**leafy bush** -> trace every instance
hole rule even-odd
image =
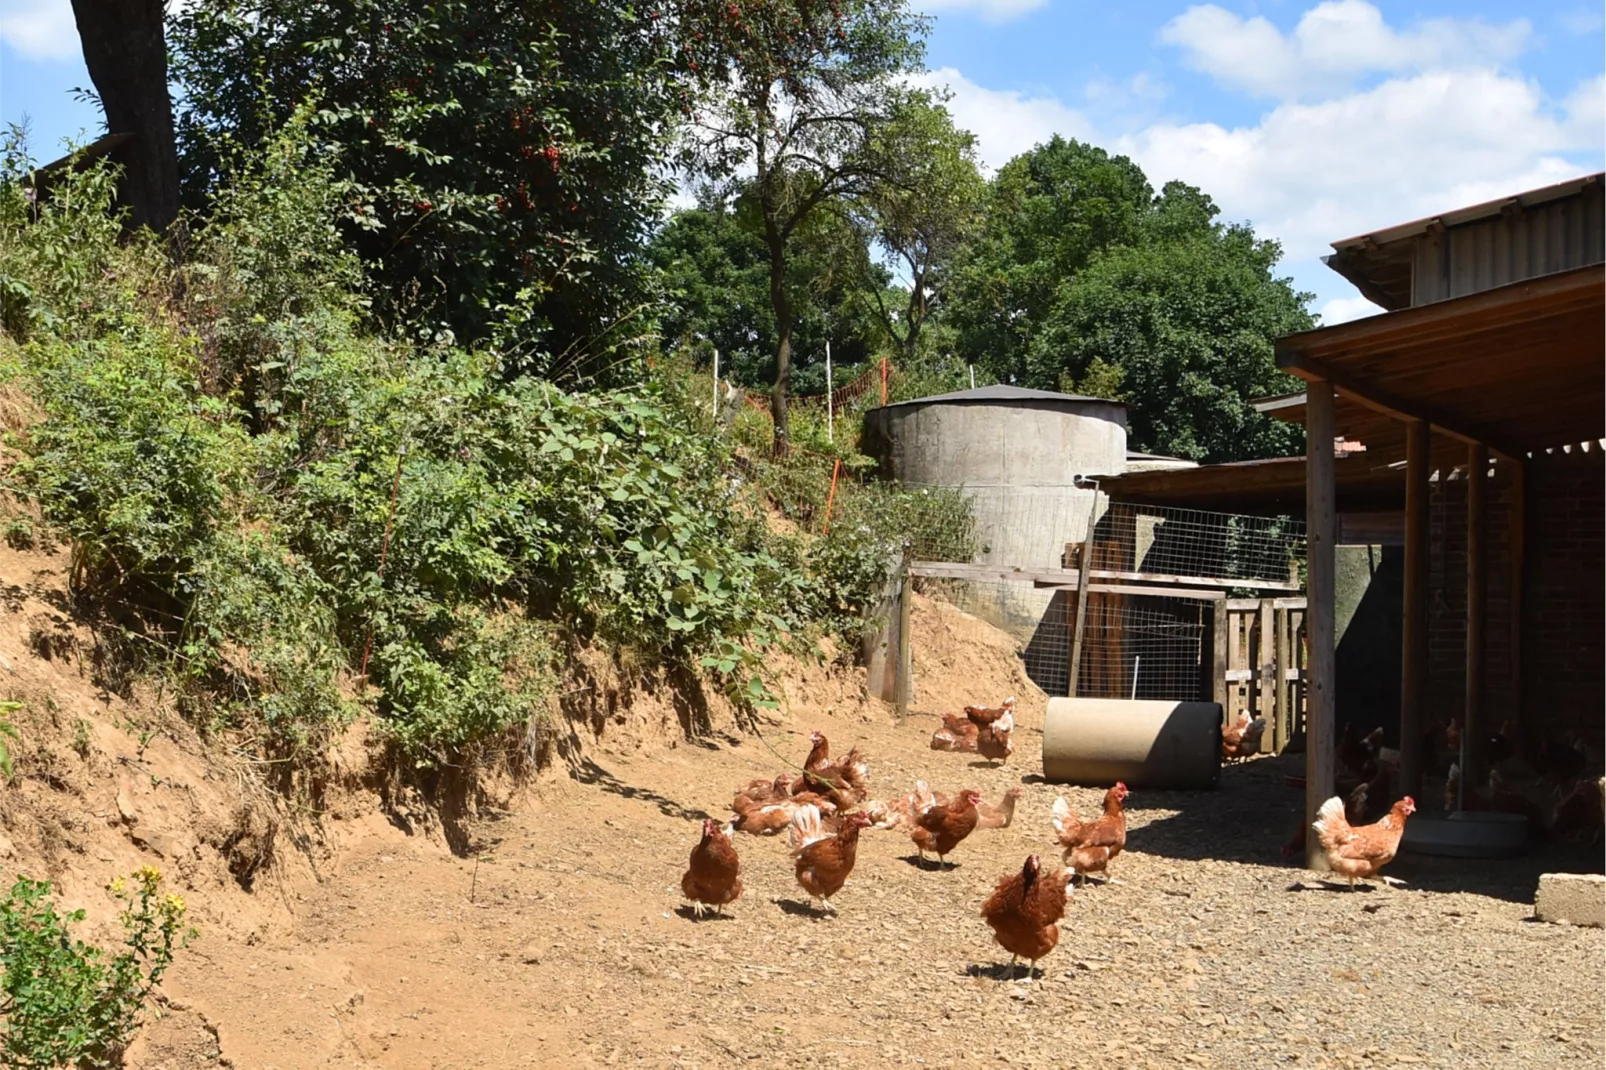
[[[195,934],[182,923],[186,908],[180,896],[159,894],[161,874],[146,866],[129,881],[118,877],[107,890],[122,904],[123,948],[112,954],[72,937],[71,927],[85,920],[83,909],[60,915],[50,899],[51,884],[19,877],[0,906],[0,988],[7,999],[0,1011],[0,1047],[6,1066],[20,1068],[121,1067],[122,1054],[137,1029],[144,1006],[181,947]]]

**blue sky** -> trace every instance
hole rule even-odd
[[[1606,41],[1601,4],[1563,0],[1392,3],[1385,0],[1223,0],[1219,3],[1111,3],[1106,0],[913,0],[936,18],[928,49],[929,82],[950,87],[957,120],[977,134],[984,161],[993,168],[1055,133],[1090,141],[1138,160],[1156,186],[1178,177],[1210,192],[1231,220],[1247,221],[1285,246],[1285,268],[1330,323],[1375,310],[1318,261],[1330,241],[1601,169],[1606,162]],[[71,96],[73,87],[88,86],[68,0],[0,0],[0,120],[30,119],[36,156],[53,159],[63,137],[99,130],[99,112]]]

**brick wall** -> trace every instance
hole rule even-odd
[[[1485,718],[1491,729],[1507,719],[1519,719],[1542,730],[1577,728],[1599,741],[1602,734],[1602,705],[1606,690],[1606,465],[1599,450],[1545,456],[1529,461],[1526,490],[1526,570],[1521,629],[1523,693],[1521,705],[1513,687],[1510,530],[1511,474],[1496,463],[1487,496],[1487,609],[1485,639]],[[1454,478],[1430,486],[1431,556],[1429,574],[1429,716],[1459,717],[1465,708],[1466,480]]]

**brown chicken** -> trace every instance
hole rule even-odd
[[[987,724],[979,726],[968,722],[962,722],[956,727],[945,726],[933,734],[930,745],[933,750],[969,753],[975,753],[982,757],[995,762],[1003,762],[1013,753],[1012,733],[1014,725],[1012,715],[1006,712],[1001,717]]]
[[[995,941],[1012,955],[1009,974],[1012,979],[1018,958],[1026,957],[1030,964],[1026,982],[1031,982],[1037,962],[1057,945],[1060,936],[1058,924],[1064,914],[1067,902],[1067,887],[1071,874],[1067,869],[1043,875],[1038,855],[1029,855],[1020,872],[1002,877],[981,907],[982,917],[993,931]]]
[[[1579,780],[1554,809],[1550,829],[1552,835],[1564,838],[1572,838],[1584,833],[1591,844],[1600,842],[1606,823],[1606,808],[1602,807],[1606,799],[1606,777],[1599,781]]]
[[[1012,716],[1016,701],[1015,696],[1009,696],[999,708],[965,706],[962,715],[943,714],[943,728],[960,733],[968,725],[980,728],[992,723],[1005,715]]]
[[[828,762],[830,752],[829,743],[823,732],[814,731],[810,733],[811,749],[803,764],[803,769],[812,771]]]
[[[1243,760],[1259,753],[1263,736],[1268,723],[1264,717],[1258,717],[1243,724],[1240,730],[1237,725],[1223,731],[1222,744],[1222,759],[1227,760]],[[1240,720],[1248,715],[1241,713]]]
[[[783,773],[771,780],[754,780],[736,792],[733,799],[732,810],[740,810],[742,800],[762,806],[783,801],[791,796],[795,779],[791,774]]]
[[[1317,835],[1331,870],[1347,879],[1352,890],[1357,879],[1369,879],[1379,875],[1379,870],[1395,857],[1408,816],[1416,810],[1413,798],[1407,796],[1396,802],[1387,815],[1374,824],[1354,828],[1344,817],[1344,801],[1336,796],[1323,803],[1311,828]],[[1384,883],[1399,883],[1393,878],[1383,877]]]
[[[913,827],[910,832],[923,866],[926,852],[932,852],[938,856],[939,867],[946,867],[946,856],[977,827],[979,816],[976,804],[981,801],[981,794],[971,788],[959,793],[957,799],[947,804],[934,803],[912,814]]]
[[[816,898],[834,914],[837,909],[828,899],[839,892],[854,868],[860,831],[870,823],[870,818],[862,812],[846,814],[834,835],[824,828],[820,812],[815,806],[804,806],[794,816],[789,832],[797,882],[810,897],[810,907]]]
[[[816,744],[805,764],[807,772],[796,778],[792,788],[794,796],[807,792],[826,794],[836,791],[842,794],[837,804],[846,810],[868,798],[867,781],[869,768],[856,746],[842,759],[836,762],[828,758],[828,744],[822,734],[815,732]]]
[[[681,881],[683,896],[690,902],[697,917],[701,918],[708,909],[722,913],[722,908],[739,897],[743,889],[739,874],[739,861],[737,853],[729,837],[729,828],[721,829],[712,819],[704,819],[702,839],[691,852],[689,866]]]
[[[995,829],[1008,828],[1012,823],[1016,805],[1024,792],[1023,788],[1017,785],[1006,790],[999,803],[995,805],[983,802],[977,804],[978,816],[978,829]]]
[[[1118,782],[1105,794],[1102,817],[1090,822],[1082,822],[1064,797],[1058,797],[1054,803],[1052,819],[1057,838],[1064,849],[1065,862],[1075,877],[1085,877],[1091,873],[1107,873],[1107,864],[1125,848],[1126,826],[1123,803],[1130,793],[1123,782]]]

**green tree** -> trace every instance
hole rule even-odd
[[[774,383],[777,331],[768,289],[769,260],[752,196],[740,197],[733,205],[711,190],[700,206],[673,214],[648,248],[648,259],[659,269],[668,298],[660,322],[667,341],[699,350],[717,349],[729,377],[747,387],[760,387]],[[861,282],[868,277],[885,287],[888,273],[871,259],[860,233],[835,213],[819,213],[796,233],[787,263],[787,289],[793,300],[793,386],[804,395],[825,390],[824,345],[829,339],[841,383],[849,373],[842,371],[869,360],[886,341],[874,300]]]
[[[450,0],[424,5],[398,0],[197,0],[172,20],[173,73],[183,92],[179,131],[185,197],[200,209],[234,167],[235,150],[257,148],[311,95],[319,102],[320,135],[339,150],[343,168],[368,194],[352,207],[346,233],[373,276],[376,310],[388,321],[415,321],[475,343],[507,330],[519,342],[523,369],[557,376],[598,371],[616,360],[619,345],[638,331],[646,289],[638,253],[659,213],[665,187],[661,177],[673,123],[690,101],[676,62],[679,21],[625,0],[530,4],[508,0]]]
[[[876,131],[870,150],[880,159],[880,176],[853,205],[853,216],[867,237],[883,250],[909,284],[899,308],[889,300],[890,290],[879,273],[866,279],[885,328],[908,363],[917,356],[923,329],[946,297],[949,269],[979,228],[986,185],[978,168],[974,134],[956,128],[940,96],[914,93],[900,101],[890,122]]]
[[[699,0],[687,14],[709,33],[700,70],[706,76],[707,98],[691,123],[683,162],[718,182],[740,178],[750,182],[757,202],[768,263],[768,291],[776,328],[775,377],[771,398],[776,453],[786,453],[789,443],[788,400],[795,321],[794,296],[789,285],[788,261],[795,235],[820,208],[863,192],[877,175],[877,155],[871,151],[877,131],[891,120],[908,91],[900,80],[921,66],[926,20],[909,12],[903,0]]]
[[[1058,299],[1061,285],[1088,264],[1100,250],[1135,241],[1145,216],[1152,210],[1153,191],[1141,169],[1126,157],[1108,155],[1103,149],[1056,137],[1007,163],[989,184],[983,229],[955,274],[948,301],[948,318],[956,331],[960,353],[970,362],[986,368],[1003,381],[1025,378],[1028,352]]]
[[[1127,404],[1130,442],[1141,450],[1212,462],[1292,454],[1302,448],[1300,430],[1252,410],[1246,399],[1295,388],[1293,380],[1274,369],[1273,344],[1277,337],[1312,327],[1308,294],[1300,293],[1273,272],[1282,252],[1276,242],[1257,239],[1249,226],[1215,224],[1216,208],[1200,191],[1175,182],[1167,187],[1139,228],[1137,244],[1117,246],[1098,254],[1060,288],[1056,303],[1030,344],[1025,381],[1047,389],[1064,386],[1106,396],[1113,388]]]

